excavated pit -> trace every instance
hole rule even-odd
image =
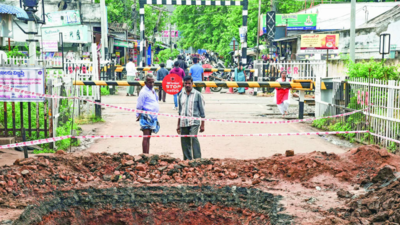
[[[226,159],[204,159],[185,161],[168,156],[150,155],[133,156],[125,153],[92,153],[70,154],[60,151],[55,154],[43,155],[15,161],[14,165],[0,167],[0,225],[11,224],[178,224],[359,224],[381,223],[387,221],[393,224],[400,222],[399,190],[400,186],[400,157],[376,146],[362,146],[341,154],[334,154],[316,151],[306,154],[277,154],[271,157],[248,160]]]
[[[290,217],[283,214],[276,214],[283,207],[278,204],[279,197],[253,188],[233,187],[228,186],[222,187],[200,186],[159,187],[135,187],[117,188],[74,190],[63,192],[55,192],[52,196],[38,204],[28,206],[22,214],[13,224],[142,224],[262,224],[283,224],[290,221]]]

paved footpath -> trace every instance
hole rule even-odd
[[[340,147],[333,144],[318,136],[292,136],[290,137],[236,137],[214,138],[199,138],[203,157],[247,159],[271,156],[277,153],[284,154],[286,150],[292,149],[297,153],[302,153],[316,151],[324,151],[338,153],[342,153],[348,149]],[[266,105],[274,103],[272,97],[258,97],[246,95],[226,94],[215,93],[213,94],[204,94],[206,105],[206,117],[218,119],[259,120],[269,121],[270,120],[280,120],[261,117],[257,115],[269,112]],[[206,122],[204,134],[237,134],[295,132],[317,131],[308,124],[274,124],[270,125],[242,124],[211,122]],[[102,111],[106,122],[96,130],[96,134],[103,135],[119,135],[142,134],[138,123],[135,114],[115,109],[107,108]],[[126,152],[133,155],[142,153],[141,149],[142,139],[136,138],[122,138],[120,139],[105,139],[97,140],[85,151],[94,152]],[[151,138],[150,154],[168,154],[174,157],[182,157],[182,153],[179,138]],[[125,97],[125,89],[120,87],[119,95],[115,96],[106,96],[102,98],[102,103],[112,104],[120,106],[135,108],[137,97]],[[159,119],[161,126],[160,134],[176,134],[177,118],[161,117],[160,115]],[[166,103],[160,103],[160,112],[174,114],[178,113],[172,109],[173,105],[173,96],[167,95]]]

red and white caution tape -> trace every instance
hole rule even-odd
[[[190,117],[170,114],[162,113],[158,113],[140,110],[112,105],[102,103],[87,99],[79,97],[67,97],[55,95],[50,95],[31,92],[16,88],[12,88],[8,86],[0,84],[0,89],[3,89],[20,93],[35,95],[46,98],[55,98],[72,99],[76,99],[83,100],[87,102],[107,107],[123,110],[130,112],[142,113],[145,114],[161,116],[184,119],[193,120],[205,121],[214,122],[239,123],[248,124],[282,124],[297,123],[311,121],[319,119],[330,118],[336,118],[351,115],[365,110],[366,109],[336,115],[317,118],[312,118],[292,120],[272,121],[250,121],[238,120],[216,119],[211,119],[194,117]]]
[[[0,149],[3,149],[16,147],[20,147],[39,144],[43,144],[62,140],[70,138],[85,139],[97,139],[120,138],[141,138],[145,137],[158,138],[170,138],[193,137],[254,137],[269,136],[267,137],[276,136],[290,136],[313,135],[320,135],[339,134],[362,133],[366,133],[370,132],[366,130],[364,131],[344,131],[322,132],[313,132],[291,133],[271,133],[249,134],[210,134],[188,135],[129,135],[98,135],[76,136],[72,136],[70,135],[53,138],[48,138],[39,140],[23,142],[18,143],[14,144],[5,145],[1,145]]]
[[[397,143],[399,143],[400,145],[400,141],[395,139],[390,138],[374,133],[370,133],[371,135],[382,138],[383,139],[384,139]]]
[[[72,137],[72,135],[68,135],[66,136],[62,136],[53,138],[49,138],[37,140],[31,141],[21,142],[13,144],[3,145],[0,146],[0,149],[4,149],[18,147],[28,146],[33,145],[49,143],[58,141],[70,138]]]

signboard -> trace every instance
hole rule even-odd
[[[260,22],[259,27],[259,36],[261,36],[267,33],[267,27],[266,22],[267,22],[266,18],[266,14],[262,15],[260,15],[259,22]]]
[[[175,74],[170,74],[163,78],[162,85],[164,91],[169,94],[172,95],[178,94],[182,89],[183,85],[183,82],[181,77]]]
[[[245,27],[241,27],[240,29],[239,27],[240,42],[243,43],[247,40],[245,40],[246,36],[247,28]]]
[[[58,52],[58,42],[56,41],[43,41],[42,44],[43,48],[43,52]]]
[[[66,10],[64,11],[59,11],[47,13],[45,14],[46,20],[46,25],[43,26],[47,27],[65,26],[76,25],[80,25],[81,23],[79,10]]]
[[[115,39],[114,42],[114,46],[122,47],[133,48],[134,44],[131,42],[129,42],[118,40]]]
[[[68,43],[86,43],[90,42],[88,36],[89,36],[88,31],[88,27],[85,25],[78,25],[74,26],[54,27],[43,27],[42,30],[43,33],[42,37],[43,41],[59,41],[59,33],[62,33],[63,37],[63,42]]]
[[[338,49],[339,43],[339,35],[337,34],[303,34],[305,35],[301,35],[301,49]]]
[[[174,31],[164,30],[165,31],[161,31],[162,35],[162,37],[169,37],[169,33],[171,33],[171,37],[177,37],[179,36],[179,32],[178,31]]]
[[[317,14],[277,14],[276,17],[276,26],[287,26],[287,30],[316,30],[317,18]]]
[[[27,91],[45,94],[44,89],[45,80],[44,75],[44,68],[0,68],[0,83],[11,87],[21,89]],[[34,95],[23,93],[12,92],[2,89],[0,92],[0,101],[11,102],[42,102],[46,99]]]

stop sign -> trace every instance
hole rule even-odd
[[[163,79],[162,84],[162,86],[164,91],[169,94],[174,95],[180,92],[183,86],[183,82],[181,77],[175,74],[169,74]]]

